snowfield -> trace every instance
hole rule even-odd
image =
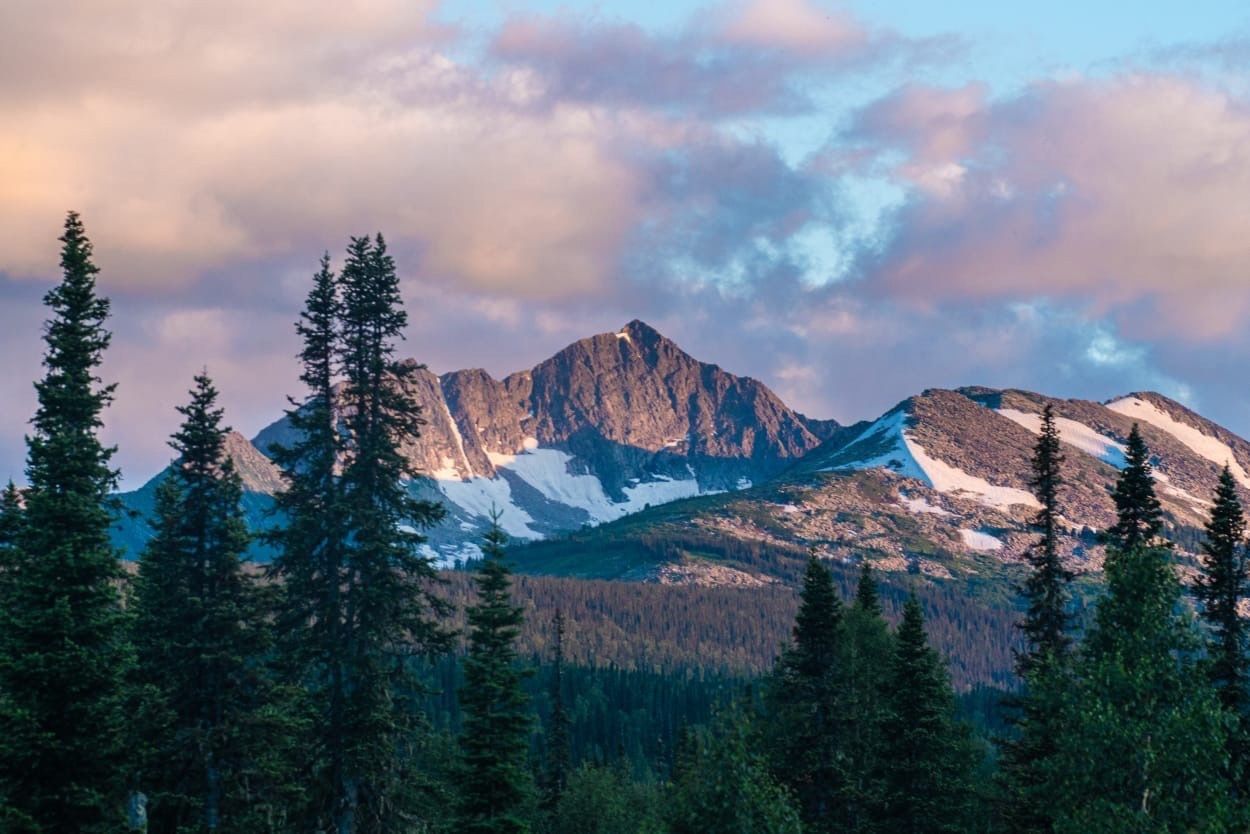
[[[851,470],[889,468],[903,476],[919,480],[939,492],[970,499],[991,507],[1002,509],[1019,504],[1034,507],[1040,506],[1034,496],[1028,491],[1010,487],[994,485],[985,480],[928,455],[922,447],[907,434],[906,427],[907,413],[901,409],[883,417],[867,429],[846,448],[853,449],[855,445],[868,440],[876,442],[893,438],[893,444],[887,451],[868,459],[839,465],[836,469]]]
[[[1197,428],[1177,420],[1151,403],[1136,397],[1126,397],[1107,404],[1107,408],[1130,417],[1138,422],[1147,423],[1169,433],[1192,451],[1222,467],[1225,463],[1229,464],[1234,476],[1243,486],[1250,487],[1250,477],[1236,459],[1231,448],[1221,441],[1204,433]]]
[[[960,534],[965,545],[970,549],[981,552],[991,552],[1000,550],[1003,546],[1003,542],[995,536],[978,530],[960,529]]]
[[[1078,449],[1119,469],[1124,469],[1126,446],[1099,433],[1085,424],[1067,418],[1055,417],[1055,423],[1062,442]],[[997,413],[1024,427],[1036,435],[1041,435],[1041,414],[1010,409],[998,409]]]

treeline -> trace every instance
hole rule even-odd
[[[275,556],[262,577],[242,565],[250,540],[215,387],[205,372],[196,376],[171,444],[177,459],[156,497],[152,537],[130,577],[109,542],[116,472],[98,434],[114,390],[97,377],[109,336],[90,243],[73,213],[61,238],[63,281],[47,294],[44,370],[27,447],[27,486],[0,494],[0,828],[6,832],[549,832],[589,834],[1040,832],[1227,832],[1247,830],[1250,742],[1245,625],[1240,612],[1246,593],[1245,522],[1232,473],[1225,467],[1202,540],[1204,557],[1195,600],[1186,599],[1165,542],[1148,451],[1134,428],[1115,493],[1118,522],[1106,532],[1106,588],[1083,629],[1074,624],[1073,577],[1059,557],[1062,444],[1047,408],[1030,480],[1039,503],[1014,664],[1020,685],[1004,711],[993,689],[973,688],[960,703],[941,652],[971,628],[1011,630],[996,620],[925,618],[949,602],[927,586],[884,593],[866,560],[848,570],[812,557],[803,562],[797,605],[768,590],[754,606],[729,590],[681,591],[515,579],[496,523],[470,576],[440,574],[422,550],[421,530],[441,519],[441,506],[412,498],[409,465],[400,450],[421,431],[421,415],[398,391],[416,367],[393,356],[406,324],[394,265],[381,236],[352,238],[339,272],[323,257],[298,324],[304,393],[287,410],[295,440],[273,451],[287,484],[275,501],[284,523],[264,535]],[[688,662],[717,626],[744,631],[709,662]],[[768,661],[768,638],[746,636],[752,618],[790,637]],[[603,662],[641,635],[628,669]],[[612,622],[584,641],[584,623]]]
[[[577,638],[567,646],[571,663],[677,673],[694,668],[736,677],[755,676],[770,670],[790,632],[799,601],[793,586],[778,584],[755,588],[663,584],[518,575],[514,587],[515,597],[527,612],[519,643],[523,654],[546,657],[552,640],[548,624],[558,609]],[[926,582],[909,589],[883,579],[880,592],[884,615],[891,624],[899,621],[910,592],[914,591],[926,616],[926,629],[938,651],[949,661],[954,688],[961,693],[978,686],[1014,688],[1013,653],[1022,645],[1013,627],[1017,612],[984,604],[953,583]],[[446,574],[445,596],[453,605],[452,623],[458,627],[465,621],[462,612],[475,595],[469,571],[453,571]],[[841,597],[853,595],[859,567],[827,563]],[[581,555],[583,562],[598,557]]]

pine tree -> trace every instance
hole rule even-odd
[[[221,425],[222,410],[216,406],[218,392],[206,374],[197,375],[189,404],[177,408],[184,420],[169,443],[178,455],[156,495],[155,535],[141,555],[135,587],[133,631],[142,706],[135,733],[145,753],[139,784],[150,799],[149,818],[153,830],[178,831],[236,829],[266,801],[248,794],[248,781],[257,782],[253,759],[274,740],[258,736],[260,708],[269,693],[261,664],[268,645],[261,594],[241,565],[250,539],[241,507],[242,485],[224,446],[229,429]]]
[[[1168,548],[1152,544],[1158,530],[1158,502],[1153,493],[1146,447],[1135,430],[1129,449],[1129,462],[1115,490],[1119,515],[1105,565],[1107,593],[1098,603],[1095,622],[1075,660],[1058,708],[1056,750],[1047,763],[1046,797],[1051,804],[1057,832],[1153,832],[1225,830],[1229,810],[1225,747],[1229,720],[1199,668],[1197,656],[1200,643],[1191,617],[1181,608],[1181,591]],[[1120,549],[1123,542],[1134,542],[1132,549]]]
[[[570,738],[570,719],[564,698],[563,688],[565,621],[562,611],[558,607],[552,620],[555,635],[550,696],[552,705],[547,750],[547,803],[552,807],[558,805],[561,796],[567,785],[568,773],[571,763]]]
[[[276,504],[288,524],[272,538],[281,550],[273,571],[286,584],[280,625],[287,659],[300,673],[312,702],[321,708],[313,730],[318,751],[310,812],[316,825],[329,825],[342,834],[407,830],[421,811],[423,783],[416,770],[426,726],[416,707],[422,693],[409,661],[416,653],[444,650],[448,636],[437,623],[447,608],[432,590],[437,578],[431,559],[421,553],[422,529],[440,519],[440,506],[411,498],[405,483],[417,474],[400,450],[416,440],[423,421],[405,386],[421,366],[396,362],[393,354],[406,324],[395,267],[380,236],[352,238],[343,271],[335,277],[324,257],[298,329],[303,341],[301,378],[310,391],[309,402],[288,412],[298,440],[275,454],[291,485]]]
[[[768,736],[774,775],[793,793],[806,827],[813,832],[829,830],[838,815],[833,800],[841,782],[837,758],[836,665],[839,650],[842,607],[829,570],[813,553],[807,564],[791,646],[787,647],[770,678],[767,697],[770,722]]]
[[[1113,495],[1117,511],[1117,522],[1107,532],[1105,537],[1110,553],[1127,554],[1154,543],[1162,528],[1162,508],[1155,494],[1150,454],[1137,424],[1134,424],[1128,439],[1125,456],[1126,464],[1117,482]]]
[[[756,752],[754,741],[756,733],[745,710],[735,709],[720,717],[712,731],[697,734],[677,773],[666,805],[670,834],[721,834],[725,832],[751,832],[755,834],[798,834],[806,830],[788,793],[770,774],[765,759]]]
[[[464,728],[461,736],[464,770],[461,782],[461,831],[471,834],[519,834],[530,830],[525,812],[533,790],[526,762],[532,721],[528,700],[521,684],[528,671],[519,668],[516,647],[523,618],[522,609],[511,602],[511,572],[504,558],[505,537],[498,525],[497,515],[484,539],[483,554],[475,577],[479,601],[467,611],[470,628],[468,653],[464,663],[464,683],[459,694],[464,716]]]
[[[18,547],[20,555],[7,606],[0,616],[0,774],[0,789],[9,830],[92,832],[117,829],[124,821],[124,787],[121,783],[124,721],[123,686],[130,659],[119,589],[123,574],[108,534],[114,515],[108,498],[118,479],[110,464],[113,451],[98,440],[102,412],[112,399],[114,387],[101,384],[96,372],[111,337],[105,327],[110,304],[96,293],[97,268],[92,261],[92,249],[78,214],[69,213],[61,239],[62,282],[44,297],[52,315],[45,327],[45,377],[35,384],[39,403],[27,441],[27,491]]]
[[[1205,527],[1202,568],[1197,584],[1197,594],[1203,604],[1202,615],[1209,627],[1207,646],[1210,678],[1224,707],[1236,720],[1236,726],[1230,737],[1230,766],[1239,782],[1249,777],[1247,739],[1250,735],[1250,698],[1246,652],[1246,625],[1238,610],[1239,603],[1247,594],[1247,565],[1245,547],[1246,522],[1230,467],[1226,464],[1221,474],[1209,520]]]
[[[1018,658],[1017,671],[1024,677],[1044,658],[1062,659],[1070,647],[1068,604],[1070,596],[1069,585],[1073,574],[1062,565],[1059,550],[1059,520],[1062,513],[1059,503],[1059,490],[1063,483],[1060,470],[1063,462],[1060,436],[1054,420],[1053,407],[1048,403],[1043,411],[1041,430],[1032,459],[1033,474],[1030,485],[1041,506],[1034,520],[1041,538],[1027,554],[1031,570],[1023,590],[1028,609],[1021,627],[1028,650]]]
[[[1059,490],[1063,483],[1060,470],[1062,464],[1061,441],[1050,403],[1043,410],[1041,431],[1033,453],[1031,487],[1041,506],[1033,522],[1041,537],[1026,555],[1031,568],[1022,590],[1027,607],[1020,628],[1025,638],[1025,649],[1016,655],[1016,669],[1023,683],[1023,690],[1014,700],[1015,713],[1012,718],[1016,735],[1004,743],[1001,771],[1005,797],[1004,814],[1013,832],[1049,832],[1051,806],[1045,784],[1046,761],[1055,753],[1056,694],[1060,691],[1070,648],[1068,605],[1072,575],[1062,564],[1059,553]]]
[[[954,699],[944,662],[927,643],[922,611],[914,595],[907,602],[895,639],[895,650],[889,678],[883,736],[882,762],[883,800],[879,816],[884,830],[914,834],[968,831],[971,824],[970,805],[975,757],[966,728],[954,719]]]
[[[881,801],[881,757],[893,642],[882,613],[877,584],[869,563],[865,560],[862,565],[854,602],[843,616],[837,666],[835,697],[838,747],[837,758],[842,776],[834,803],[840,818],[840,832],[863,832],[875,830],[875,815]]]

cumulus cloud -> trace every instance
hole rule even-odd
[[[1138,74],[1106,78],[1038,82],[1018,96],[993,101],[978,85],[953,90],[909,87],[863,111],[856,130],[857,138],[903,156],[892,172],[911,192],[894,219],[894,236],[883,253],[861,264],[880,293],[921,302],[1046,297],[1083,305],[1090,316],[1109,315],[1129,336],[1202,340],[1223,338],[1238,327],[1250,304],[1250,238],[1246,234],[1250,207],[1250,108],[1231,94],[1185,78]]]

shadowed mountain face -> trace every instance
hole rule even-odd
[[[421,369],[409,382],[407,393],[422,410],[426,423],[421,438],[403,450],[425,478],[413,482],[413,490],[443,500],[449,519],[431,533],[431,545],[446,557],[472,552],[492,507],[501,511],[503,528],[516,539],[536,539],[618,518],[649,506],[680,498],[743,488],[769,479],[821,444],[838,426],[832,421],[812,421],[792,410],[762,383],[696,360],[645,323],[634,320],[620,331],[582,339],[531,369],[497,380],[482,370],[455,371],[440,376]],[[261,431],[246,448],[231,447],[249,491],[259,497],[272,494],[281,481],[260,462],[270,445],[291,441],[288,423],[282,418]],[[123,522],[120,538],[131,548],[144,538],[141,521]],[[152,483],[124,498],[138,509]]]

